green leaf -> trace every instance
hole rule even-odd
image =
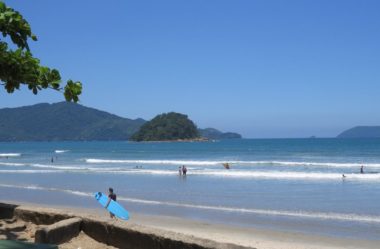
[[[40,60],[32,55],[29,50],[28,40],[37,41],[37,37],[32,32],[29,24],[20,13],[9,7],[2,1],[0,1],[0,31],[3,37],[9,37],[11,42],[16,45],[17,49],[14,51],[8,48],[8,43],[0,40],[0,80],[8,93],[13,93],[15,89],[19,89],[20,85],[25,85],[36,95],[41,89],[51,88],[59,91],[63,91],[64,97],[69,101],[77,102],[82,91],[82,83],[69,80],[66,85],[63,90],[60,87],[61,77],[58,70],[47,67],[40,64]]]

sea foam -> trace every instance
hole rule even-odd
[[[264,161],[244,161],[224,160],[226,161],[218,160],[159,160],[131,160],[101,159],[97,159],[92,158],[88,159],[85,159],[86,163],[95,164],[136,164],[159,165],[181,165],[204,166],[219,166],[225,163],[229,163],[231,165],[245,165],[249,166],[262,165],[283,166],[287,166],[289,167],[293,166],[314,167],[324,167],[347,168],[356,168],[362,166],[373,168],[380,168],[380,163],[348,163],[326,162],[316,162],[294,161],[278,161],[274,160]]]
[[[0,157],[20,157],[21,155],[21,153],[0,153]]]
[[[283,171],[267,171],[245,170],[223,170],[201,169],[198,168],[188,171],[187,175],[190,177],[192,176],[207,177],[232,178],[241,179],[272,179],[295,180],[303,180],[318,181],[323,180],[327,181],[346,180],[371,181],[380,181],[380,173],[370,173],[366,174],[352,173],[344,173],[345,177],[344,179],[342,173],[320,172],[315,172],[311,171],[305,172]],[[33,168],[39,168],[34,170],[30,169],[26,169],[0,170],[1,173],[14,173],[27,174],[34,173],[32,174],[41,173],[76,173],[99,174],[109,174],[150,175],[173,176],[178,175],[178,170],[158,169],[140,169],[116,167],[105,168],[76,166],[40,165],[42,164],[31,164],[29,165],[17,165],[20,166],[25,166]]]
[[[55,150],[55,153],[64,153],[69,152],[69,150]]]

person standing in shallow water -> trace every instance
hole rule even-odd
[[[187,172],[187,169],[184,164],[182,167],[182,172],[183,176],[186,176]]]
[[[364,166],[362,165],[360,169],[360,173],[363,174],[364,172]]]
[[[179,176],[182,176],[182,168],[180,166],[178,169]]]
[[[110,187],[109,190],[108,201],[105,207],[107,210],[108,205],[110,204],[111,200],[116,201],[117,196],[116,195],[113,190],[114,189]],[[114,214],[110,212],[110,217],[113,218],[116,216]]]

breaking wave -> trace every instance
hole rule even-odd
[[[69,152],[69,150],[55,150],[55,153],[64,153]]]
[[[19,157],[22,155],[19,153],[0,153],[0,157]]]
[[[140,164],[163,165],[181,165],[204,166],[219,166],[224,163],[228,163],[232,165],[246,165],[250,166],[261,165],[284,166],[303,166],[326,167],[347,168],[354,167],[360,167],[362,164],[366,167],[376,168],[380,168],[380,163],[347,163],[325,162],[308,162],[286,161],[244,161],[224,160],[226,161],[218,160],[214,161],[208,160],[148,160],[125,160],[103,159],[85,159],[86,163],[95,164]]]
[[[33,164],[0,163],[0,165],[11,167],[27,167],[27,169],[0,169],[0,173],[18,173],[22,174],[37,173],[77,173],[112,174],[161,175],[173,176],[178,175],[178,170],[160,169],[152,169],[112,167],[107,168],[101,167],[66,166],[53,165]],[[187,173],[188,177],[195,176],[201,176],[227,178],[254,179],[273,179],[296,180],[312,180],[316,181],[323,180],[342,180],[343,178],[342,173],[320,172],[305,172],[283,171],[265,171],[243,170],[218,170],[194,168]],[[365,174],[353,173],[344,173],[346,180],[375,181],[380,181],[380,173],[374,172]]]
[[[180,165],[192,165],[196,166],[197,165],[201,166],[208,165],[217,165],[226,162],[210,161],[200,161],[180,160],[117,160],[97,159],[86,159],[84,160],[88,163],[95,163],[93,164],[100,163],[105,163],[126,164],[159,164]]]

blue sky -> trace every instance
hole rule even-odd
[[[175,111],[188,114],[200,127],[213,127],[226,131],[238,131],[246,137],[258,138],[267,137],[307,137],[313,135],[324,137],[336,136],[340,131],[356,125],[380,125],[380,1],[319,0],[289,1],[220,0],[130,1],[74,1],[13,0],[5,2],[22,13],[29,22],[40,41],[31,43],[32,52],[45,65],[59,69],[65,80],[70,78],[82,81],[84,86],[81,104],[110,112],[124,117],[149,119],[162,112]],[[36,96],[24,89],[11,95],[0,91],[0,107],[10,107],[45,102],[56,102],[64,100],[61,95],[52,91],[41,92]]]

